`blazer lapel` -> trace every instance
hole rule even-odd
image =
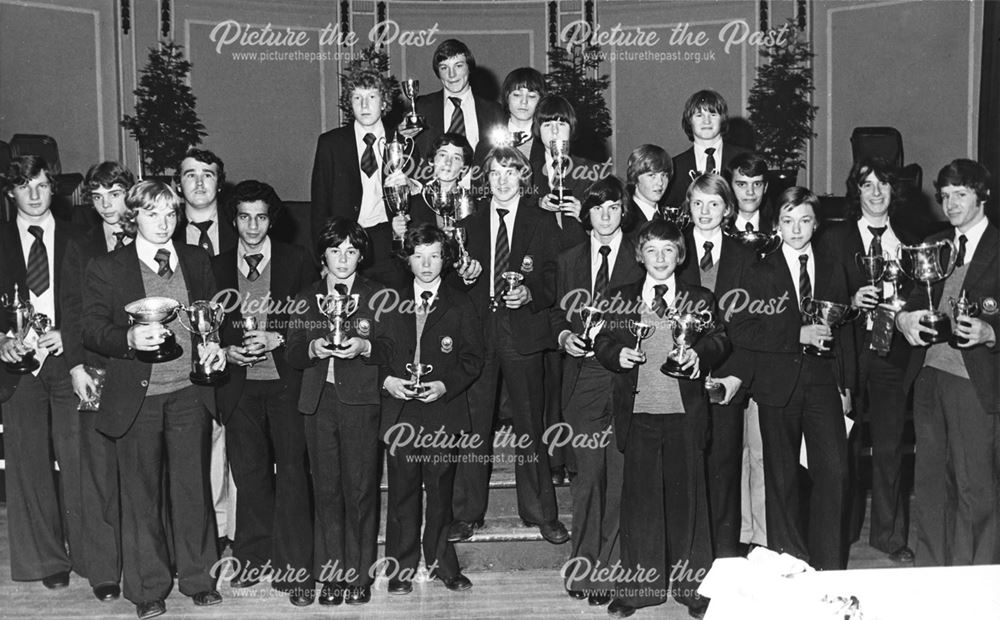
[[[451,293],[448,286],[442,282],[439,287],[437,296],[434,303],[434,310],[427,315],[424,326],[424,333],[435,324],[437,324],[448,311],[447,309],[451,307]],[[414,334],[415,332],[415,321],[410,323],[414,325]]]
[[[590,249],[590,237],[587,241],[578,247],[578,254],[574,262],[573,283],[573,288],[581,288],[590,292],[593,275],[591,272]]]
[[[520,269],[520,264],[515,264],[513,259],[522,257],[526,254],[535,230],[537,229],[535,222],[537,215],[533,209],[537,208],[531,205],[522,197],[520,200],[513,228],[513,241],[510,245],[510,255],[511,261],[508,266],[512,270],[516,270]]]
[[[609,286],[612,288],[625,284],[630,277],[630,273],[634,271],[638,264],[635,259],[635,248],[633,239],[628,236],[623,236],[610,278]]]
[[[995,269],[998,252],[998,244],[1000,244],[1000,235],[994,227],[988,226],[978,245],[969,265],[965,280],[963,287],[967,288],[989,274],[987,267],[993,264]]]

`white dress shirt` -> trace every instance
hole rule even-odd
[[[815,275],[815,257],[811,243],[801,250],[795,250],[786,244],[782,244],[782,252],[790,273],[795,291],[795,302],[798,306],[801,295],[799,289],[800,261],[799,256],[804,254],[808,256],[807,269],[812,290],[812,297],[815,297],[817,283]]]
[[[641,211],[648,221],[652,221],[658,212],[657,206],[639,195],[637,191],[633,195],[633,202]]]
[[[42,242],[45,246],[49,276],[49,286],[40,296],[28,291],[19,291],[22,297],[27,296],[36,313],[44,314],[53,321],[53,326],[55,319],[55,272],[54,268],[55,234],[55,219],[49,211],[41,222],[33,223],[23,219],[19,213],[16,219],[25,268],[27,268],[31,248],[36,239],[28,230],[30,226],[39,226],[43,229]]]
[[[734,229],[740,232],[745,232],[747,223],[750,223],[753,227],[754,231],[761,231],[760,222],[760,211],[759,209],[753,213],[749,219],[745,218],[743,212],[738,212],[734,224]]]
[[[712,171],[706,171],[707,154],[704,152],[708,148],[715,148],[713,155],[716,166],[715,172],[721,173],[722,167],[722,161],[723,141],[721,135],[712,143],[703,145],[693,144],[695,158],[696,170],[700,172],[714,172]]]
[[[450,98],[458,96],[461,100],[461,106],[465,129],[465,136],[474,151],[480,139],[474,96],[471,87],[467,87],[462,95],[455,95],[446,90],[443,90],[443,119],[444,125],[443,129],[446,133],[450,127],[452,117],[454,113],[455,107]]]
[[[364,228],[369,228],[388,221],[383,200],[382,176],[383,160],[380,138],[384,140],[385,136],[385,130],[383,125],[380,121],[369,127],[363,127],[356,120],[353,125],[355,136],[359,170],[362,188],[362,196],[358,219],[358,223]],[[372,147],[377,165],[377,169],[369,178],[360,167],[367,145],[364,141],[364,136],[370,132],[376,137]]]

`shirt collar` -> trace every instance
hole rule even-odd
[[[716,162],[720,161],[722,146],[723,148],[723,140],[720,134],[713,142],[703,146],[696,143],[693,146],[696,154],[700,156],[705,156],[705,150],[708,148],[716,148],[713,154],[716,158]]]
[[[348,292],[349,293],[352,291],[355,284],[357,276],[357,271],[345,281],[336,283],[346,284]],[[327,288],[327,293],[331,293],[335,292],[333,287],[330,283],[330,278],[324,278],[324,283]]]
[[[809,256],[809,262],[814,264],[814,256],[813,247],[811,243],[801,250],[795,250],[786,244],[782,243],[782,251],[787,263],[797,265],[799,262],[799,256],[805,254]]]
[[[745,231],[745,225],[749,223],[753,225],[756,232],[760,229],[760,209],[759,209],[753,213],[750,218],[745,218],[743,212],[738,212],[734,224],[735,228],[740,231]]]
[[[707,236],[699,229],[693,226],[692,231],[696,247],[699,250],[703,248],[705,241],[710,241],[713,245],[713,252],[721,246],[723,234],[720,228],[715,229],[711,235]]]
[[[237,264],[239,269],[245,275],[249,273],[249,265],[243,258],[249,254],[261,254],[262,258],[257,265],[258,272],[262,272],[263,268],[269,263],[272,253],[271,242],[269,237],[265,237],[264,241],[259,249],[251,251],[247,249],[242,240],[239,241],[237,247]]]
[[[654,286],[661,284],[666,284],[668,289],[665,300],[668,304],[672,304],[677,292],[675,274],[673,274],[665,281],[660,281],[654,280],[651,276],[647,274],[644,281],[642,292],[642,300],[651,308],[654,295]]]
[[[370,133],[374,135],[377,141],[373,144],[373,149],[378,153],[378,138],[385,138],[385,130],[383,122],[376,122],[372,127],[363,127],[360,123],[355,120],[353,124],[356,142],[363,145],[364,143],[363,139],[366,134]]]
[[[960,236],[965,235],[967,240],[966,245],[966,264],[970,261],[984,234],[989,224],[988,218],[984,217],[981,221],[964,233],[955,228],[954,241],[957,251]]]
[[[602,245],[607,245],[611,247],[612,253],[616,255],[620,247],[623,236],[622,230],[619,228],[609,242],[603,243],[599,240],[596,233],[592,230],[590,236],[592,252],[596,254]]]
[[[18,213],[16,220],[21,235],[31,235],[28,231],[30,226],[41,226],[43,230],[43,235],[49,235],[53,233],[55,229],[55,220],[50,210],[43,217],[41,221],[36,223],[29,222]]]
[[[437,297],[441,282],[440,276],[437,280],[430,284],[425,284],[414,278],[413,282],[414,300],[421,301],[421,294],[425,291],[430,291],[432,294],[432,300]]]
[[[155,258],[156,252],[161,249],[167,249],[170,253],[170,267],[175,270],[178,263],[178,255],[171,239],[161,245],[154,244],[137,234],[135,241],[136,252],[140,260],[150,266],[156,265]]]
[[[207,221],[218,222],[218,211],[217,207],[213,209],[208,217],[197,220],[198,222]],[[188,225],[193,227],[196,220],[190,217],[191,210],[185,206],[185,216]],[[215,228],[217,229],[218,225],[216,224]],[[211,226],[208,230],[212,230]]]

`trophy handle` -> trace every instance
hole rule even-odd
[[[956,266],[957,260],[957,249],[956,249],[953,241],[949,239],[942,239],[940,242],[942,246],[942,250],[945,247],[949,248],[949,256],[947,266],[945,270],[945,273],[942,279],[949,277],[953,272]]]
[[[179,323],[185,330],[191,332],[189,333],[195,334],[196,332],[190,322],[186,323],[183,317],[184,315],[180,310],[186,310],[189,308],[182,306],[178,306],[178,311],[176,317]],[[163,321],[164,324],[168,321]]]
[[[701,324],[700,326],[703,330],[708,327],[712,324],[713,318],[712,313],[707,310],[703,310],[699,312],[699,320]]]
[[[355,313],[359,307],[360,303],[360,295],[356,293],[350,295],[350,300],[347,306],[346,311],[346,316],[349,317]]]

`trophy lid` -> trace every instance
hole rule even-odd
[[[142,323],[153,323],[162,322],[173,318],[180,306],[179,302],[173,299],[165,297],[148,297],[131,302],[124,307],[125,311],[136,321]]]

